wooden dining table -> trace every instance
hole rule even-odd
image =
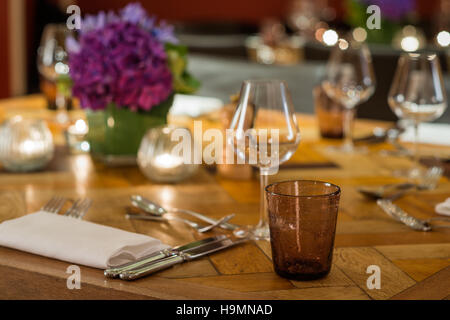
[[[397,169],[411,166],[411,160],[401,156],[385,155],[380,151],[394,148],[389,143],[369,144],[367,153],[343,154],[330,151],[328,147],[341,142],[320,138],[316,118],[312,115],[299,114],[298,119],[302,140],[294,156],[280,167],[278,174],[270,177],[270,182],[297,179],[310,179],[326,181],[339,185],[342,190],[335,241],[332,269],[328,277],[311,281],[293,281],[278,276],[272,267],[270,241],[251,241],[197,260],[179,265],[165,271],[131,282],[105,278],[102,270],[81,266],[81,289],[68,290],[66,281],[71,274],[66,269],[73,264],[0,246],[0,299],[242,299],[246,300],[285,299],[450,299],[450,229],[438,229],[428,232],[415,231],[390,217],[379,208],[374,201],[363,196],[357,190],[358,186],[374,186],[405,181],[391,173]],[[123,167],[109,167],[92,159],[89,154],[71,154],[65,145],[61,127],[55,121],[55,112],[46,109],[45,99],[37,95],[0,101],[0,120],[19,115],[45,119],[48,123],[57,146],[55,156],[47,168],[37,172],[25,173],[10,173],[0,167],[0,222],[35,212],[52,197],[56,195],[73,199],[89,197],[94,203],[84,219],[88,221],[154,237],[173,246],[227,231],[216,229],[203,235],[181,223],[174,221],[167,223],[127,220],[125,215],[131,194],[140,194],[165,206],[194,210],[216,219],[235,212],[234,224],[256,224],[259,217],[259,184],[256,171],[246,179],[231,178],[213,166],[204,166],[193,177],[176,184],[154,183],[145,178],[137,166]],[[438,216],[434,206],[450,196],[450,180],[444,176],[434,190],[411,191],[394,202],[415,217],[423,219]],[[390,127],[392,123],[369,120],[357,120],[355,128],[355,137],[370,133],[375,127]],[[421,145],[422,156],[450,159],[450,146]],[[372,273],[370,266],[378,266],[380,271],[380,288],[370,288],[367,283]],[[83,112],[79,110],[69,113],[72,120],[83,116]]]

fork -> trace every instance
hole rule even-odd
[[[53,196],[41,209],[41,211],[57,214],[61,209],[67,200],[67,199],[63,197]]]
[[[64,216],[72,217],[78,219],[82,219],[92,204],[92,200],[88,198],[86,198],[82,200],[79,199],[75,201],[74,202],[72,206],[64,213]]]
[[[73,217],[81,220],[90,207],[93,201],[87,198],[83,200],[79,200],[74,201],[72,205],[64,214],[64,216],[68,216]],[[61,209],[68,199],[63,197],[54,196],[41,208],[41,212],[42,211],[54,214],[58,214]]]

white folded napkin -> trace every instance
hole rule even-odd
[[[442,145],[450,145],[450,125],[441,123],[423,123],[419,125],[419,143],[431,144]],[[410,125],[400,137],[400,140],[406,142],[414,142],[415,138],[414,128]]]
[[[438,214],[450,216],[450,198],[448,198],[442,203],[440,203],[435,206],[435,210]]]
[[[222,108],[223,102],[219,99],[211,97],[207,97],[191,95],[176,94],[174,98],[173,104],[169,111],[171,115],[176,116],[181,116],[198,117],[204,114],[209,113]]]
[[[38,212],[18,218],[6,221],[0,224],[0,246],[8,247],[77,264],[103,269],[119,265],[136,260],[144,256],[169,247],[159,240],[146,236],[60,215],[43,212]]]

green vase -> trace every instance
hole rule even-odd
[[[86,114],[89,127],[89,131],[87,138],[90,144],[91,153],[95,159],[99,160],[109,165],[131,165],[136,163],[136,157],[140,144],[142,138],[148,129],[166,124],[168,112],[173,102],[173,94],[168,99],[159,105],[154,107],[149,112],[137,111],[133,111],[127,108],[119,108],[114,104],[108,105],[104,110],[98,111],[87,110]]]

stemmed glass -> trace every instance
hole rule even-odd
[[[41,43],[38,52],[38,57],[37,62],[38,70],[44,81],[54,84],[56,89],[56,97],[55,101],[57,112],[56,118],[59,123],[66,123],[68,119],[67,110],[70,97],[69,75],[68,56],[65,46],[66,38],[73,33],[63,24],[48,24],[44,29],[41,39]]]
[[[342,104],[344,108],[344,144],[336,150],[349,153],[355,152],[352,135],[353,131],[353,122],[356,110],[356,106],[369,99],[374,92],[375,88],[375,79],[370,51],[364,43],[356,41],[351,37],[347,37],[348,40],[344,39],[339,39],[338,43],[332,51],[326,69],[326,74],[322,82],[322,86],[326,94],[332,99],[338,103]]]
[[[409,120],[413,124],[415,133],[414,150],[414,165],[412,169],[407,171],[406,175],[411,178],[420,178],[424,172],[420,169],[418,148],[419,126],[421,122],[431,121],[440,117],[444,112],[447,107],[447,102],[444,84],[439,60],[436,54],[428,53],[410,53],[402,55],[399,59],[397,67],[388,97],[388,103],[394,113],[402,120]]]
[[[268,182],[268,176],[277,173],[279,164],[288,160],[296,150],[300,141],[300,135],[292,101],[288,87],[284,81],[276,80],[249,80],[244,82],[241,89],[240,98],[228,132],[232,134],[227,137],[227,144],[236,153],[239,163],[247,163],[260,168],[260,220],[256,226],[251,226],[235,231],[235,236],[248,236],[254,239],[269,239],[270,235],[268,223],[268,217],[265,199],[264,189]]]

